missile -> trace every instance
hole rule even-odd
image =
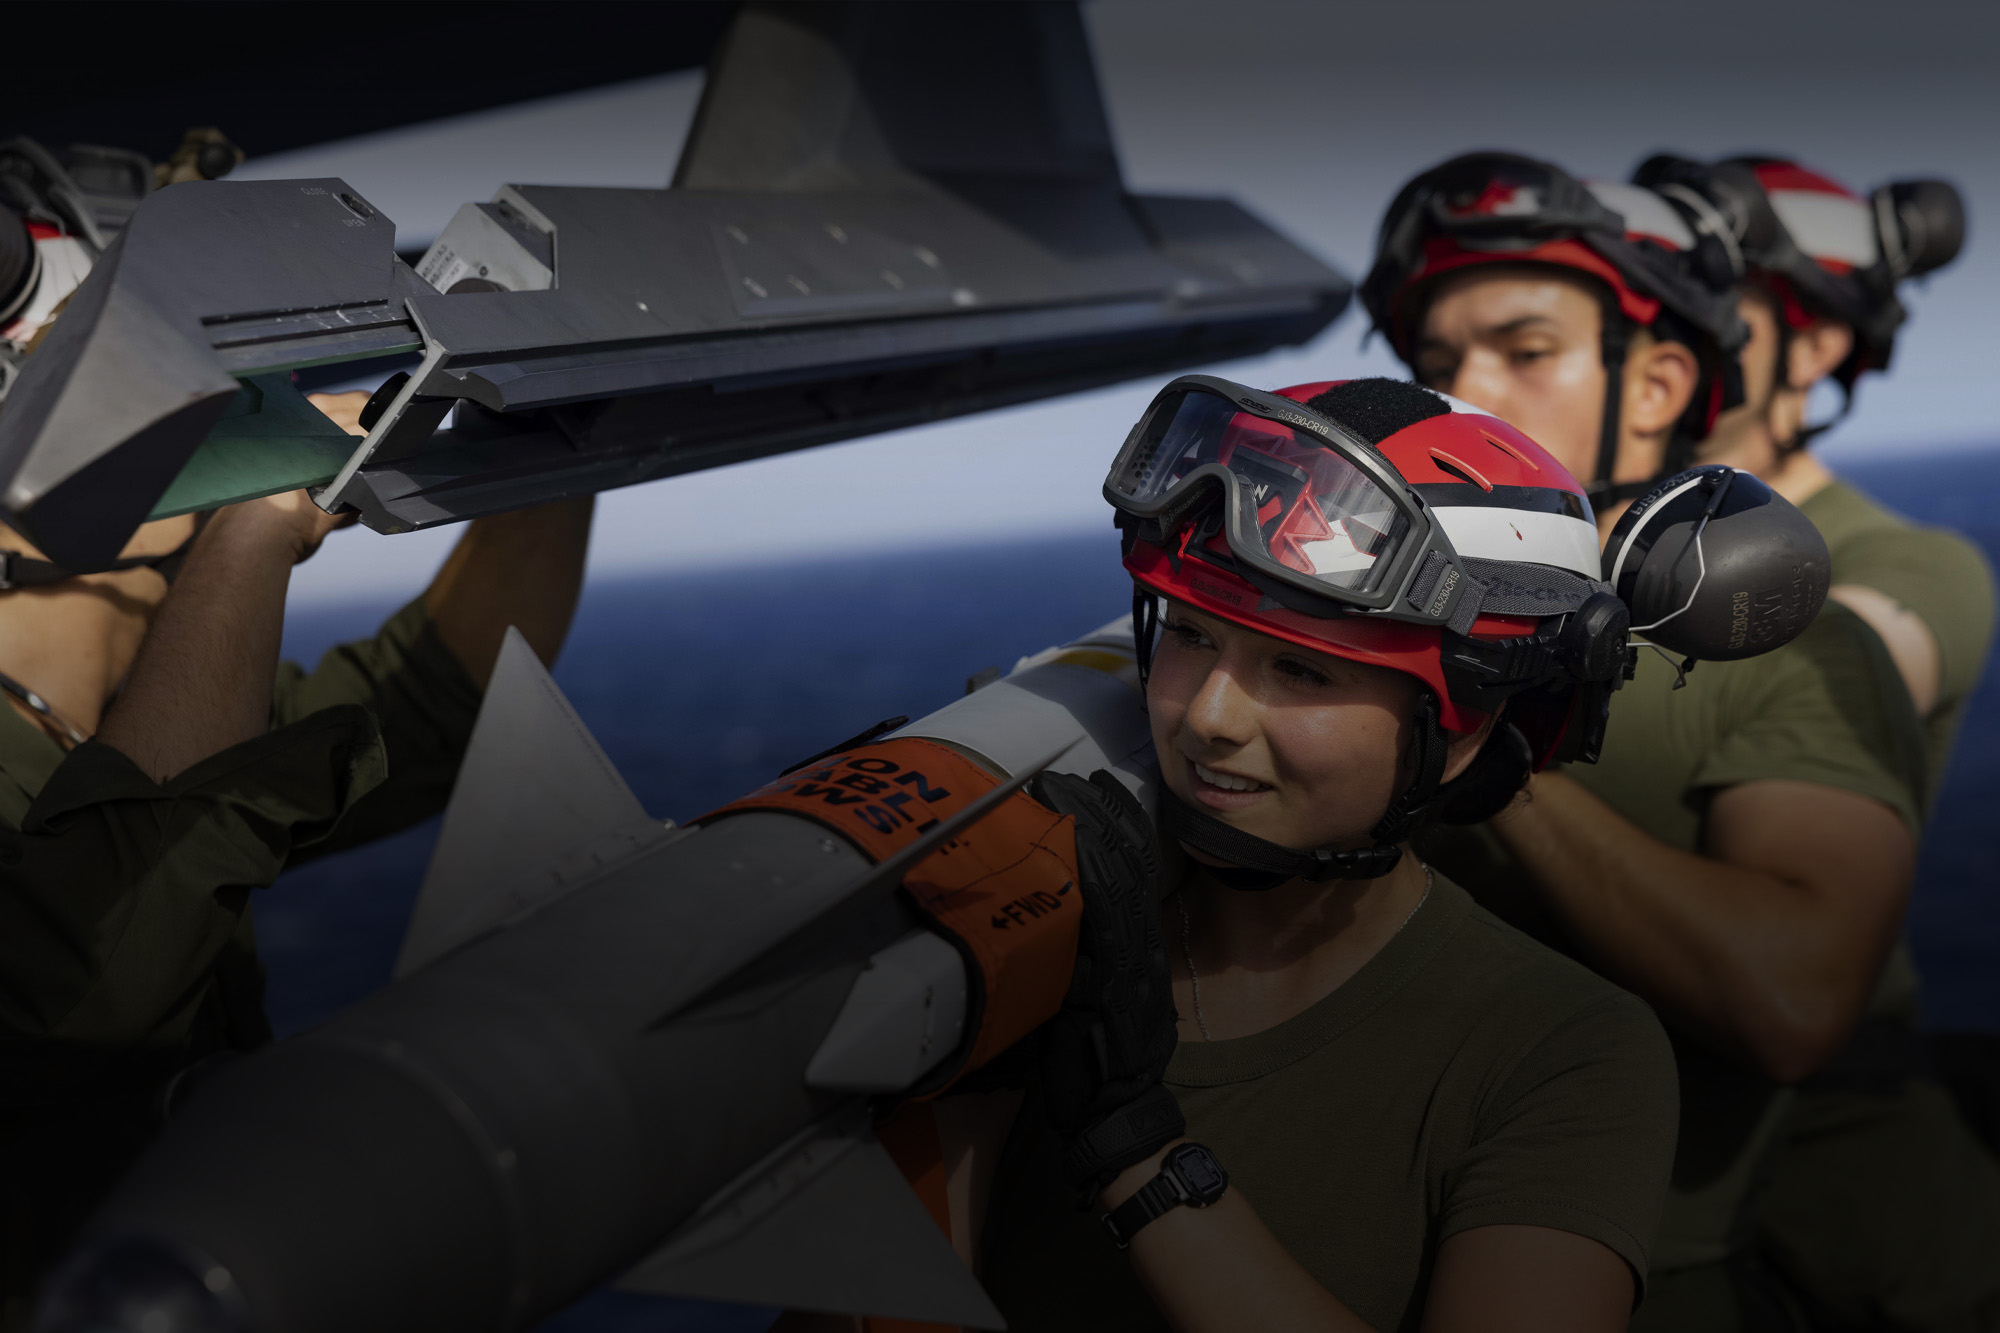
[[[309,485],[328,511],[353,510],[376,531],[400,532],[1302,343],[1342,312],[1352,288],[1339,274],[1228,200],[1138,195],[1125,189],[1076,5],[846,3],[748,3],[718,47],[670,189],[613,189],[514,184],[461,210],[414,269],[396,256],[394,222],[347,180],[191,181],[150,194],[101,256],[0,405],[0,516],[72,569],[108,563],[140,522]],[[395,355],[414,361],[371,400],[358,443],[317,414],[290,382],[296,368]]]
[[[878,1107],[939,1088],[1051,1016],[1068,984],[1079,913],[1070,825],[1016,790],[1040,767],[1085,774],[1106,767],[1148,802],[1154,778],[1128,619],[1032,659],[921,721],[846,744],[685,828],[649,818],[518,634],[505,643],[390,985],[323,1026],[201,1076],[47,1291],[38,1327],[48,1333],[309,1333],[527,1327],[609,1278],[635,1291],[995,1328],[1003,1321],[869,1128]]]

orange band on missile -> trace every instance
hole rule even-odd
[[[985,1065],[1058,1013],[1074,972],[1082,905],[1076,866],[1074,819],[1055,814],[1022,793],[915,867],[905,880],[905,888],[920,909],[976,962],[984,1003],[972,1010],[979,1024],[967,1055],[949,1079]],[[925,1090],[933,1095],[950,1084],[935,1081]]]
[[[966,756],[930,741],[907,738],[884,741],[839,754],[788,774],[702,818],[704,823],[723,815],[754,809],[776,810],[809,818],[840,833],[876,863],[914,842],[943,819],[954,815],[1001,781]]]
[[[970,962],[969,1042],[961,1042],[962,1058],[934,1072],[920,1092],[933,1096],[965,1072],[977,1069],[1055,1015],[1067,991],[1074,965],[1080,915],[1073,819],[1053,813],[1024,793],[1020,793],[935,851],[906,875],[903,887],[917,907],[957,945]],[[965,756],[928,740],[903,738],[883,741],[826,759],[704,816],[701,822],[749,810],[772,810],[809,818],[839,833],[878,863],[996,786],[1000,780]]]

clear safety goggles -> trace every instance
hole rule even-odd
[[[1634,244],[1627,236],[1627,218],[1598,198],[1587,185],[1553,165],[1513,154],[1488,152],[1466,155],[1437,166],[1408,183],[1389,207],[1377,236],[1377,258],[1360,290],[1379,327],[1387,328],[1407,283],[1424,269],[1427,245],[1434,239],[1447,238],[1458,248],[1492,254],[1527,253],[1546,242],[1577,240],[1618,274],[1625,286],[1660,302],[1728,346],[1736,333],[1733,294],[1706,291],[1678,272],[1674,258],[1654,247]]]
[[[1424,235],[1449,235],[1476,246],[1483,241],[1496,248],[1594,232],[1621,241],[1626,233],[1624,217],[1601,202],[1584,184],[1550,164],[1510,154],[1482,153],[1457,158],[1415,178],[1391,205],[1382,227],[1383,241],[1400,240],[1411,262]]]
[[[1373,447],[1293,401],[1210,376],[1194,375],[1177,378],[1156,397],[1122,447],[1104,486],[1104,496],[1139,533],[1178,558],[1222,535],[1233,560],[1267,578],[1335,603],[1342,609],[1422,624],[1449,624],[1459,597],[1478,588],[1425,502]]]

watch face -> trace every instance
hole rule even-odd
[[[1222,1194],[1227,1184],[1227,1175],[1212,1154],[1205,1147],[1189,1144],[1177,1149],[1173,1155],[1172,1162],[1175,1170],[1193,1197],[1204,1202],[1211,1202]]]

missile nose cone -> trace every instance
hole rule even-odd
[[[250,1333],[238,1290],[228,1270],[202,1258],[146,1237],[122,1236],[96,1241],[79,1250],[52,1278],[37,1313],[34,1333]]]

